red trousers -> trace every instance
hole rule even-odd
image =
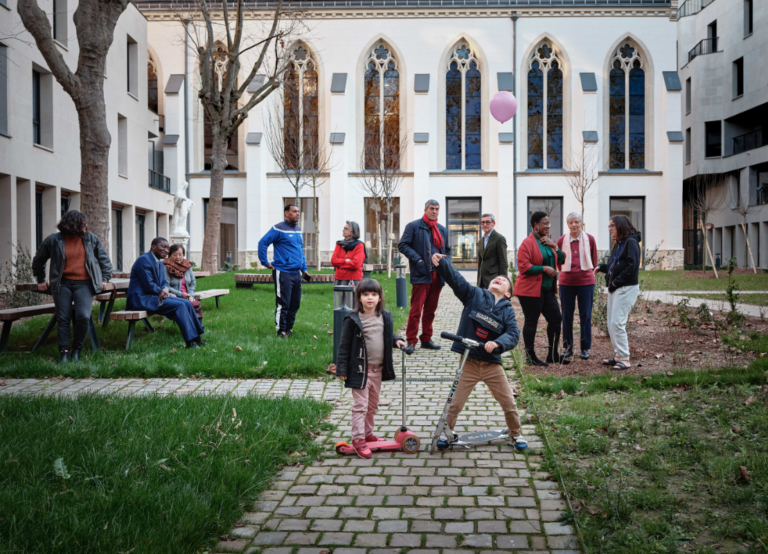
[[[431,283],[427,284],[417,284],[412,286],[411,304],[406,333],[407,343],[416,345],[420,319],[422,327],[422,333],[419,338],[420,341],[425,342],[432,340],[433,327],[432,327],[442,287],[440,277],[436,271],[431,271]]]

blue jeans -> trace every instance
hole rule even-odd
[[[595,285],[579,286],[573,286],[559,285],[559,290],[563,322],[563,346],[566,348],[573,348],[573,322],[576,303],[578,301],[579,314],[580,318],[580,350],[591,350],[592,328],[591,324],[594,289]]]

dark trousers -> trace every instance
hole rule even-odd
[[[573,320],[576,303],[578,300],[578,304],[580,323],[580,350],[591,350],[592,329],[591,325],[593,298],[595,285],[575,286],[559,285],[559,292],[562,310],[563,326],[563,344],[565,348],[573,347]]]
[[[187,343],[197,338],[205,332],[199,319],[191,302],[172,296],[168,296],[154,313],[165,316],[175,322],[179,328],[184,339]]]
[[[292,330],[301,301],[301,293],[302,273],[298,272],[294,273],[289,273],[277,270],[273,270],[273,277],[275,285],[276,295],[276,309],[275,316],[276,330],[279,332],[287,332]]]
[[[52,295],[56,309],[58,345],[60,351],[70,351],[70,343],[71,323],[74,318],[74,337],[72,347],[73,351],[82,349],[88,330],[93,302],[94,290],[90,280],[71,280],[62,278],[57,292]]]
[[[433,330],[433,323],[442,287],[440,277],[436,271],[431,271],[431,283],[419,284],[412,285],[411,305],[407,324],[406,335],[408,344],[416,344],[419,325],[421,319],[422,334],[418,337],[420,341],[425,342],[431,341]]]
[[[548,342],[550,350],[557,351],[562,320],[560,308],[557,297],[552,289],[548,291],[543,291],[540,297],[517,296],[524,314],[525,321],[522,332],[526,349],[533,350],[538,321],[540,316],[543,314],[547,322],[547,332]]]

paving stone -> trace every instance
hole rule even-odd
[[[285,544],[296,545],[311,545],[315,544],[319,536],[319,533],[295,532],[288,535],[286,539]]]
[[[467,496],[488,496],[488,487],[463,486],[461,489],[462,495]]]
[[[548,510],[567,510],[567,503],[563,500],[541,500],[541,511]]]
[[[291,554],[294,548],[288,547],[270,547],[262,550],[262,554]]]
[[[278,527],[278,531],[306,531],[309,526],[310,522],[309,520],[283,519],[280,523]]]
[[[390,546],[395,547],[409,547],[411,548],[420,547],[422,538],[420,534],[414,534],[396,533],[391,536],[390,542]]]
[[[503,506],[505,505],[505,501],[503,496],[482,496],[477,498],[479,506],[487,506],[492,507]]]
[[[537,550],[542,550],[546,548],[546,538],[542,536],[533,536],[529,537],[530,543],[530,547]]]
[[[228,541],[220,541],[217,543],[216,550],[223,552],[240,552],[247,547],[248,541],[244,539],[238,539],[240,540]]]
[[[353,485],[348,488],[347,493],[352,496],[372,496],[376,492],[376,488],[372,486]]]
[[[253,505],[254,510],[257,511],[271,512],[277,507],[278,503],[277,501],[256,501]]]
[[[339,507],[333,507],[326,506],[322,507],[311,507],[304,516],[310,519],[328,519],[336,517],[336,516],[339,511]]]
[[[348,546],[351,544],[353,537],[353,533],[339,532],[327,532],[322,535],[319,541],[319,544],[326,545],[331,545]]]
[[[246,524],[257,525],[264,523],[268,519],[270,515],[269,513],[261,512],[245,512],[241,518],[241,521]]]
[[[408,527],[408,522],[403,520],[390,520],[386,521],[380,521],[377,526],[377,531],[381,533],[398,533],[406,532]]]
[[[361,496],[356,498],[355,506],[381,506],[384,501],[384,496]]]
[[[375,526],[375,522],[371,521],[363,520],[348,520],[344,525],[343,531],[348,532],[353,532],[368,533],[373,532]]]
[[[447,548],[456,548],[456,536],[437,534],[426,534],[426,547]]]
[[[510,533],[517,534],[536,534],[541,533],[541,526],[539,521],[529,520],[524,520],[520,521],[514,521],[510,522]],[[555,534],[553,533],[547,533],[550,534]]]
[[[416,505],[423,507],[440,507],[444,505],[445,501],[445,497],[418,497],[416,500]]]
[[[409,506],[413,505],[414,501],[414,496],[388,496],[386,502],[386,506]]]
[[[324,497],[314,497],[316,498],[325,499],[324,504],[327,506],[350,506],[355,501],[357,497],[349,496],[328,496]]]
[[[323,504],[324,498],[315,496],[311,496],[309,497],[299,497],[296,501],[296,506],[300,506],[304,507],[311,506],[319,506]]]
[[[399,548],[389,548],[385,549],[371,549],[368,554],[401,554],[401,549]]]
[[[475,548],[492,548],[492,536],[487,534],[472,534],[464,537],[462,544],[462,546],[466,547]]]
[[[320,496],[337,495],[341,495],[345,494],[346,490],[343,486],[335,485],[321,485],[318,489],[316,494]]]
[[[313,485],[295,485],[289,490],[290,494],[294,495],[315,494],[319,486]]]
[[[399,519],[401,511],[401,508],[374,508],[372,514],[372,519],[377,520],[384,520]]]
[[[496,508],[496,519],[525,519],[525,514],[522,509],[514,508]]]
[[[436,520],[455,520],[462,519],[464,512],[464,510],[460,508],[436,508],[435,511],[434,516]]]
[[[228,534],[232,537],[240,538],[245,539],[252,539],[257,533],[260,527],[245,525],[247,526],[233,528]]]
[[[495,515],[494,510],[489,508],[467,508],[465,514],[466,520],[473,520],[494,519]]]
[[[496,546],[500,549],[521,549],[528,548],[529,545],[527,537],[523,535],[498,535],[496,538]]]
[[[547,542],[549,549],[558,549],[562,550],[567,549],[574,549],[578,548],[578,541],[576,536],[570,535],[563,535],[559,536],[547,536]]]
[[[404,508],[402,517],[408,519],[432,519],[431,510],[430,508]]]
[[[364,549],[352,548],[337,548],[333,550],[334,554],[366,554],[366,550]]]
[[[341,509],[339,517],[344,518],[367,518],[370,512],[369,508],[345,507]]]
[[[417,533],[433,533],[440,532],[442,527],[442,523],[435,521],[413,521],[411,525],[411,531]]]
[[[312,524],[310,528],[311,531],[339,531],[344,521],[338,520],[315,520]]]
[[[559,523],[544,523],[544,532],[548,535],[572,535],[575,533],[574,528],[570,525],[563,525]]]
[[[477,525],[477,529],[478,533],[490,533],[495,534],[506,533],[508,532],[507,525],[505,521],[499,521],[494,520],[490,521],[478,521]]]
[[[507,505],[510,507],[535,507],[536,503],[535,499],[531,498],[507,498]]]
[[[277,545],[281,544],[286,537],[288,533],[284,532],[261,532],[256,535],[253,541],[253,545]]]
[[[387,546],[387,540],[388,536],[387,534],[367,533],[359,533],[355,540],[355,546],[364,547],[383,547]]]

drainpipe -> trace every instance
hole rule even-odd
[[[184,59],[185,71],[184,94],[184,130],[185,140],[184,144],[185,152],[185,179],[188,183],[190,170],[189,163],[189,137],[188,122],[189,118],[188,109],[188,95],[189,79],[188,56],[188,45],[189,37],[188,30],[189,20],[184,20],[185,34],[185,52]],[[190,257],[191,247],[191,230],[190,217],[187,218],[187,231],[190,237],[187,247],[187,256]],[[189,183],[186,191],[188,198],[192,198]]]
[[[517,125],[518,117],[517,112],[513,118],[513,129],[515,140],[513,155],[513,190],[514,228],[513,239],[516,253],[518,248],[518,235],[517,230],[518,226],[517,215],[518,217],[517,206],[517,154],[519,146],[518,141],[520,140]],[[517,41],[516,28],[516,23],[518,16],[514,10],[511,17],[512,23],[513,45],[513,93],[517,99],[517,92],[516,85],[517,81],[516,58],[516,45]],[[515,257],[515,267],[517,267],[517,257]]]

